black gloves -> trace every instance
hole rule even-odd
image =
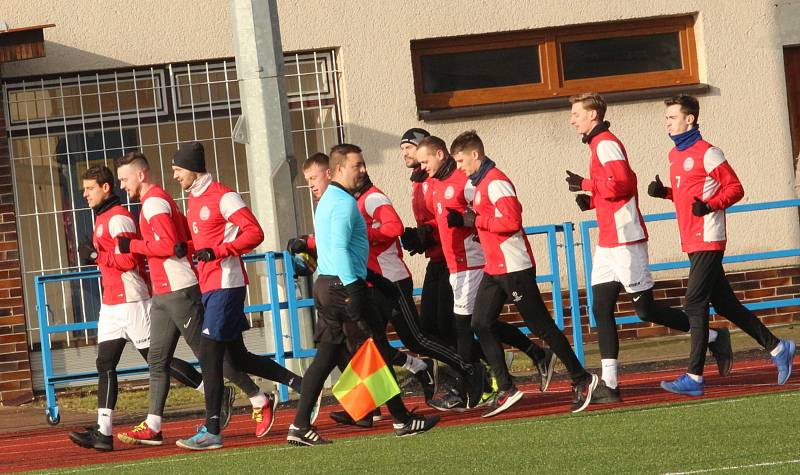
[[[692,214],[698,217],[705,216],[713,211],[711,207],[707,203],[703,202],[699,197],[695,197],[692,206]]]
[[[587,194],[578,194],[575,196],[575,200],[581,211],[586,211],[591,209],[591,197]]]
[[[188,246],[186,242],[179,242],[174,245],[173,249],[174,255],[178,258],[184,258],[188,253]]]
[[[121,254],[129,254],[130,252],[130,245],[131,239],[127,237],[121,236],[120,235],[117,239],[117,245]]]
[[[297,254],[303,252],[309,252],[308,243],[307,244],[308,235],[304,235],[296,238],[291,238],[287,243],[287,250],[292,254]]]
[[[470,208],[466,209],[463,214],[456,210],[448,208],[447,222],[449,228],[458,227],[474,228],[475,224],[476,213]]]
[[[193,257],[199,261],[206,262],[212,261],[217,258],[212,248],[205,248],[198,250],[194,253]]]
[[[434,241],[432,237],[433,231],[433,227],[428,224],[423,224],[416,228],[406,227],[402,236],[401,237],[401,243],[404,249],[410,252],[410,255],[420,254],[433,245]]]
[[[78,248],[78,253],[80,264],[85,265],[95,265],[98,254],[91,242],[82,242]]]
[[[665,199],[667,196],[668,188],[664,186],[660,179],[659,175],[656,175],[655,180],[650,183],[647,190],[648,195],[652,197],[660,198]]]
[[[582,183],[584,179],[582,176],[575,174],[568,170],[566,172],[568,176],[565,180],[569,186],[569,191],[573,192],[582,191]]]

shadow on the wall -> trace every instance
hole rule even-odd
[[[5,80],[9,80],[15,77],[42,76],[55,73],[64,74],[74,72],[84,72],[131,66],[131,64],[111,57],[104,56],[58,43],[45,40],[45,57],[17,62],[8,63],[3,65],[2,72]]]

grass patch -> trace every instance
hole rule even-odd
[[[592,473],[612,475],[674,472],[788,461],[800,458],[800,434],[782,424],[800,420],[800,391],[786,393],[700,401],[675,404],[503,421],[436,429],[424,435],[402,439],[386,435],[337,440],[330,446],[315,448],[295,448],[281,445],[185,454],[169,457],[60,470],[53,473],[81,473],[112,470],[116,474],[168,471],[172,474],[223,473],[246,473],[266,469],[271,473],[378,473],[382,474],[499,472],[506,473]],[[739,470],[733,473],[798,473],[799,463],[782,463],[776,465]]]

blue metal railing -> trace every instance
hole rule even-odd
[[[292,262],[289,253],[284,251],[248,255],[243,258],[246,263],[265,262],[268,275],[268,294],[266,303],[245,306],[245,313],[270,312],[272,323],[275,352],[261,354],[274,357],[278,363],[284,365],[287,358],[301,358],[313,356],[316,351],[312,348],[304,348],[300,338],[300,330],[299,309],[313,307],[313,299],[298,299],[294,281],[294,270],[292,265],[284,265],[284,273],[278,273],[277,261]],[[97,278],[101,275],[97,269],[77,272],[37,276],[34,280],[36,297],[46,403],[46,414],[48,422],[55,425],[60,421],[60,415],[54,385],[69,382],[97,379],[96,371],[73,373],[54,373],[50,335],[63,332],[97,330],[97,321],[50,325],[48,318],[48,309],[45,285],[57,282],[77,281]],[[149,370],[146,365],[118,369],[117,373],[123,375],[145,373]],[[289,334],[285,336],[282,329],[281,310],[288,310],[291,325]],[[279,296],[279,280],[282,276],[287,298],[282,301]],[[288,400],[288,389],[284,386],[279,384],[279,396],[282,401]],[[286,350],[284,339],[288,339],[291,345],[291,350]]]
[[[596,321],[592,311],[593,298],[591,286],[592,252],[590,229],[597,227],[597,220],[588,220],[580,223],[580,232],[583,245],[583,258],[585,283],[587,299],[587,311],[591,327],[596,327]],[[728,255],[723,258],[723,264],[775,259],[800,256],[800,248],[789,248],[780,250],[740,254],[736,255]],[[757,203],[732,206],[726,210],[727,214],[745,213],[779,209],[800,207],[800,199],[792,199],[771,202]],[[786,298],[744,304],[746,308],[754,311],[759,310],[792,306],[800,304],[800,298]],[[650,264],[651,271],[659,271],[689,268],[691,263],[687,260]],[[677,216],[674,212],[644,215],[645,222],[675,220]],[[643,321],[634,315],[616,317],[617,324],[639,323]],[[714,313],[713,307],[710,312]]]

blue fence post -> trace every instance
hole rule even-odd
[[[591,287],[592,253],[590,230],[592,226],[596,226],[597,222],[591,220],[580,222],[580,229],[582,248],[582,252],[587,303],[587,314],[589,318],[589,323],[592,328],[596,327],[596,322],[592,311],[593,299],[593,295]]]
[[[275,359],[278,364],[285,367],[285,353],[283,345],[283,337],[281,317],[280,299],[277,274],[276,257],[276,252],[269,252],[265,255],[268,272],[268,286],[270,298],[270,305],[273,327],[273,333],[275,348]],[[279,400],[283,402],[288,400],[288,390],[286,386],[278,384],[279,396]]]
[[[56,424],[60,419],[59,408],[57,402],[54,385],[51,380],[53,376],[52,357],[50,345],[50,336],[46,297],[44,283],[40,281],[40,276],[35,276],[35,286],[37,313],[40,332],[40,345],[42,354],[43,374],[43,381],[45,386],[46,402],[46,407],[45,412],[49,423]]]
[[[573,344],[575,353],[581,364],[585,364],[585,357],[583,345],[582,329],[578,291],[577,268],[575,257],[575,246],[573,234],[573,223],[569,222],[563,223],[566,259],[568,283],[569,295],[573,332]]]
[[[561,296],[561,290],[560,267],[557,248],[558,244],[556,234],[560,226],[554,226],[549,229],[547,234],[548,238],[548,242],[550,265],[550,271],[553,277],[551,283],[551,291],[552,295],[553,309],[558,327],[562,330],[564,329],[563,303]]]

